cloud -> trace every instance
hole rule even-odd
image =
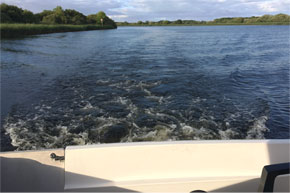
[[[274,12],[278,11],[277,7],[275,6],[274,6],[273,2],[263,2],[265,3],[258,4],[258,7],[262,10],[266,12]]]
[[[21,7],[21,8],[30,10],[36,13],[39,12],[43,11],[45,9],[52,9],[56,7],[57,6],[61,6],[65,9],[74,9],[79,11],[87,15],[96,13],[101,10],[107,12],[105,13],[109,13],[111,9],[117,8],[122,6],[122,1],[120,0],[67,0],[16,0],[0,0],[4,3],[15,5]]]
[[[165,19],[170,20],[183,19],[206,20],[210,20],[221,17],[237,17],[244,16],[242,17],[258,16],[266,14],[289,13],[290,4],[290,0],[127,0],[127,6],[122,7],[113,9],[113,11],[124,14],[129,21],[146,20],[163,20]]]
[[[128,18],[128,15],[108,15],[109,17],[115,20],[120,20],[121,19]]]
[[[66,9],[75,9],[87,15],[95,13],[101,10],[106,12],[111,17],[117,21],[122,21],[155,20],[153,21],[162,20],[190,19],[199,20],[211,20],[215,18],[226,17],[252,16],[257,15],[284,13],[290,14],[290,0],[52,0],[48,1],[32,0],[1,0],[8,4],[13,4],[22,7],[22,8],[31,10],[34,12],[39,12],[45,9],[52,9],[59,5]]]
[[[282,11],[286,12],[288,11],[289,13],[290,7],[290,1],[266,1],[264,2],[258,2],[257,4],[258,8],[265,12],[269,12],[269,13],[273,12],[277,12]]]

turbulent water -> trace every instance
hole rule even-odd
[[[204,27],[121,27],[115,30],[63,33],[34,36],[21,39],[1,40],[1,93],[2,131],[1,144],[4,151],[13,148],[19,150],[63,147],[68,145],[141,141],[187,140],[216,139],[237,139],[290,138],[289,125],[289,26],[208,26]]]

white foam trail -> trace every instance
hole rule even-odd
[[[263,139],[265,138],[264,134],[270,130],[266,127],[266,122],[268,119],[268,117],[266,116],[262,116],[258,118],[254,121],[253,127],[252,125],[249,131],[248,129],[247,135],[246,139]]]
[[[85,105],[82,109],[84,110],[93,109],[94,108],[91,104],[91,103],[87,101],[86,107]]]
[[[239,133],[236,131],[232,129],[227,129],[225,130],[219,130],[218,132],[219,134],[221,139],[223,140],[227,140],[235,138],[237,136],[239,136]]]
[[[98,80],[97,79],[96,84],[106,84],[110,82],[110,80]]]
[[[161,97],[157,96],[154,96],[150,95],[152,96],[147,96],[146,98],[158,101],[159,105],[160,104],[164,103],[164,98],[162,95]]]
[[[114,113],[106,112],[106,108],[100,109],[96,100],[100,96],[105,97],[104,93],[95,93],[94,96],[89,95],[79,87],[74,90],[76,95],[72,103],[72,107],[63,106],[52,108],[51,103],[41,104],[35,107],[35,116],[20,114],[22,118],[17,119],[17,115],[9,122],[8,120],[4,127],[12,140],[12,145],[19,148],[18,150],[62,147],[66,145],[80,145],[96,143],[100,143],[101,139],[111,126],[127,125],[125,137],[121,136],[120,142],[143,141],[189,140],[220,139],[235,139],[237,138],[260,139],[264,138],[264,133],[269,130],[266,126],[267,116],[262,116],[255,119],[250,127],[241,122],[250,120],[255,116],[251,112],[237,109],[234,113],[230,111],[220,116],[207,107],[201,104],[207,100],[200,97],[195,98],[189,101],[189,108],[181,110],[173,109],[164,109],[162,105],[146,109],[139,108],[132,101],[130,93],[124,93],[128,98],[121,96],[110,96],[105,102],[101,101],[101,105],[121,105],[127,114],[122,117],[114,118]],[[168,107],[172,107],[169,99],[172,97],[155,96],[151,88],[162,83],[160,82],[148,83],[140,81],[133,81],[129,80],[113,83],[108,80],[100,80],[95,84],[103,84],[110,87],[119,88],[126,92],[138,91],[138,95],[142,90],[140,97],[144,97],[160,104],[169,104]],[[148,124],[143,122],[143,117],[138,119],[140,115],[153,122]],[[241,126],[246,126],[248,130],[246,134],[241,132]],[[194,114],[195,109],[201,111]],[[72,122],[67,122],[68,118]],[[54,117],[59,116],[59,119]],[[61,118],[66,117],[66,119]]]
[[[198,97],[193,99],[192,98],[192,103],[194,103],[194,104],[206,101],[208,99],[205,99]]]
[[[142,131],[138,130],[140,131],[137,133],[133,133],[130,135],[122,139],[122,142],[126,142],[143,141],[165,141],[172,140],[172,136],[173,130],[164,126],[158,125],[154,127],[154,130],[148,131],[147,132],[145,131],[149,129],[147,128],[142,128]]]
[[[130,112],[127,116],[128,118],[132,118],[134,114],[135,115],[136,115],[138,111],[138,107],[134,104],[133,103],[131,100],[124,97],[119,97],[115,100],[121,104],[126,106],[126,107]]]
[[[214,139],[215,137],[214,133],[210,130],[206,128],[202,127],[198,129],[190,126],[183,123],[180,123],[183,135],[187,137],[189,139],[199,140],[204,139]]]
[[[150,91],[144,88],[143,87],[143,91],[149,96],[151,96],[152,95]]]

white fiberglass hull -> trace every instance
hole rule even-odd
[[[111,191],[161,192],[190,192],[194,190],[204,190],[210,192],[244,192],[248,191],[253,192],[257,191],[259,185],[261,173],[264,166],[272,164],[290,162],[289,150],[290,146],[290,140],[235,140],[225,141],[188,141],[166,142],[126,143],[84,146],[71,146],[63,150],[50,150],[31,152],[1,153],[1,185],[1,191],[107,191]],[[276,178],[274,191],[289,191],[289,174]],[[60,155],[65,155],[65,161],[56,161],[50,158],[51,152]]]

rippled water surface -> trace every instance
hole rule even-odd
[[[204,27],[121,27],[116,30],[61,33],[35,36],[13,40],[1,40],[1,109],[2,117],[1,140],[2,150],[16,149],[20,150],[63,147],[67,145],[140,141],[188,140],[213,139],[235,139],[290,138],[289,125],[289,26],[208,26]]]

